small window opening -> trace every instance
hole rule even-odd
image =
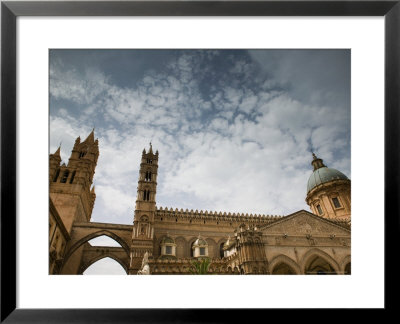
[[[316,207],[320,216],[321,214],[322,216],[323,212],[321,206],[318,204]]]
[[[84,152],[80,152],[79,154],[79,158],[83,158],[84,157],[86,153]]]
[[[145,175],[145,181],[151,181],[151,172],[147,171]]]
[[[67,182],[68,174],[69,176],[69,171],[67,170],[65,171],[64,171],[61,181],[61,183],[65,183]]]
[[[72,184],[76,173],[76,171],[73,171],[71,176],[70,183],[71,184]]]
[[[200,255],[204,256],[205,254],[205,247],[200,247]]]
[[[57,169],[56,173],[53,179],[53,182],[56,182],[59,176],[60,170],[61,169]]]
[[[335,198],[332,198],[333,203],[335,207],[336,208],[340,208],[341,206],[341,205],[337,197],[333,197]]]
[[[171,255],[172,253],[172,246],[166,246],[166,254],[167,254]]]

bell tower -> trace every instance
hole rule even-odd
[[[69,234],[74,222],[88,222],[90,221],[96,195],[92,185],[99,154],[98,139],[94,140],[94,128],[85,141],[81,142],[79,136],[76,140],[69,159],[68,165],[62,164],[61,166],[60,146],[54,154],[50,154],[49,161],[49,185],[50,197],[60,216]]]
[[[158,165],[158,160],[159,154],[157,150],[154,154],[151,143],[150,142],[150,147],[147,153],[145,148],[142,153],[137,191],[132,238],[131,257],[130,272],[135,274],[139,270],[143,256],[147,251],[149,256],[152,256],[153,252],[154,224],[156,209],[156,196]]]

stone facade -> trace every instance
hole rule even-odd
[[[329,169],[314,154],[314,172],[310,178],[306,200],[313,213],[302,210],[287,216],[242,214],[211,211],[164,208],[156,206],[158,163],[158,150],[154,153],[151,144],[148,151],[143,150],[140,165],[134,220],[132,225],[96,223],[90,221],[95,198],[95,191],[92,182],[99,153],[98,140],[94,140],[94,130],[83,143],[77,138],[67,166],[61,164],[60,149],[50,156],[50,274],[81,274],[93,263],[105,257],[109,257],[119,262],[128,274],[195,274],[196,265],[207,260],[207,274],[351,274],[350,180],[337,170]],[[103,234],[119,242],[122,247],[93,247],[86,242]],[[53,231],[56,223],[59,230]]]

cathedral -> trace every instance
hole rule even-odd
[[[141,157],[133,225],[90,222],[96,197],[93,179],[99,155],[99,141],[95,138],[94,129],[83,142],[79,136],[75,142],[67,165],[61,163],[60,148],[49,156],[49,274],[81,274],[92,264],[107,257],[117,261],[130,275],[185,274],[254,274],[351,274],[351,181],[342,172],[326,166],[320,158],[313,154],[311,163],[312,167],[305,194],[305,199],[311,211],[301,210],[285,216],[258,215],[218,211],[188,210],[158,207],[156,203],[157,181],[159,153],[150,146],[148,150],[144,149]],[[105,235],[120,243],[119,247],[91,246],[89,240]]]

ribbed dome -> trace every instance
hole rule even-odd
[[[323,183],[325,183],[334,180],[348,180],[347,176],[346,176],[341,172],[335,169],[329,168],[325,166],[319,168],[312,173],[308,181],[307,188],[307,193],[311,191],[314,188]]]

